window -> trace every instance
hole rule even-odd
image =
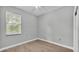
[[[15,13],[10,12],[6,11],[6,33],[7,35],[16,34],[21,34],[21,16]]]

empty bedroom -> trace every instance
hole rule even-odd
[[[76,49],[77,48],[73,46],[77,46],[78,49],[78,47],[76,43],[75,43],[76,41],[74,39],[75,35],[74,37],[74,26],[76,26],[75,24],[75,20],[74,20],[76,17],[78,11],[78,7],[72,6],[0,6],[0,52],[74,52]]]

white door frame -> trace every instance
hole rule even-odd
[[[79,9],[77,10],[78,7],[76,6],[74,7],[73,18],[73,48],[74,52],[78,52],[78,17],[79,13],[78,11],[76,17],[75,15],[76,10],[79,11]]]

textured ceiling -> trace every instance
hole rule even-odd
[[[37,8],[34,7],[36,6],[16,6],[16,8],[18,8],[30,13],[31,13],[37,16],[41,15],[45,13],[47,13],[51,11],[55,10],[62,7],[63,6],[41,6]]]

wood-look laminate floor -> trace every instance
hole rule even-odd
[[[16,47],[7,49],[7,50],[2,51],[5,52],[73,52],[73,50],[59,46],[58,46],[54,44],[50,44],[50,43],[39,40],[35,40],[35,41],[30,42]]]

